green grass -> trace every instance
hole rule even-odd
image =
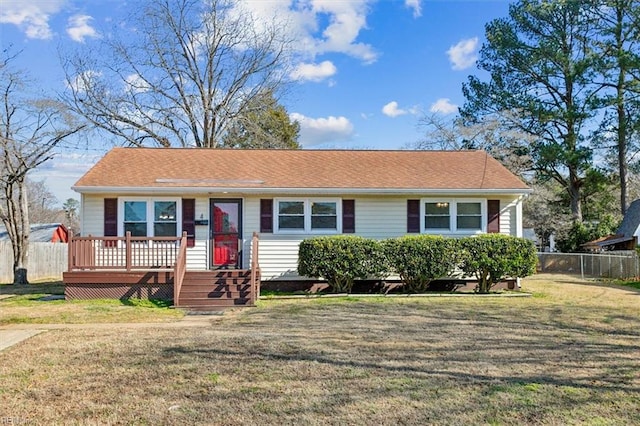
[[[64,286],[58,282],[48,282],[21,286],[13,285],[0,285],[0,295],[8,296],[0,299],[0,325],[17,324],[78,323],[156,322],[173,321],[182,318],[183,314],[180,310],[170,309],[171,302],[166,300],[129,299],[125,300],[101,299],[68,301],[64,300],[42,300],[47,297],[64,295]]]

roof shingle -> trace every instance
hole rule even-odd
[[[352,150],[260,150],[148,148],[113,148],[75,184],[74,188],[80,192],[87,192],[101,188],[179,188],[194,187],[209,188],[266,189],[287,188],[313,189],[330,188],[334,189],[473,190],[529,190],[522,181],[484,151],[374,151]]]

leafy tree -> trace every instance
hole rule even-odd
[[[122,25],[115,31],[75,55],[67,55],[64,64],[69,92],[65,99],[72,109],[93,124],[134,146],[150,145],[213,148],[219,147],[223,137],[234,123],[243,118],[265,93],[275,93],[282,87],[286,70],[289,41],[275,20],[270,22],[259,21],[242,8],[242,3],[234,0],[147,0],[131,16],[131,25]]]
[[[602,84],[605,89],[600,97],[602,104],[606,107],[605,116],[596,135],[598,141],[609,145],[614,155],[620,190],[619,204],[623,215],[627,207],[629,163],[634,153],[640,152],[639,136],[640,132],[640,5],[637,0],[601,0],[599,6],[593,9],[596,19],[597,37],[593,38],[594,49],[599,55],[598,69],[603,79]]]
[[[222,139],[222,146],[230,148],[282,148],[295,149],[300,148],[298,141],[300,129],[299,123],[291,120],[285,108],[277,102],[272,92],[267,92],[248,103],[245,111],[235,119],[233,124]]]
[[[83,126],[74,122],[64,106],[55,100],[47,99],[39,95],[34,97],[29,92],[26,73],[15,69],[10,65],[15,56],[6,57],[0,64],[0,92],[2,96],[0,110],[0,152],[2,153],[0,167],[0,218],[5,226],[12,244],[13,256],[14,284],[24,284],[28,283],[26,266],[27,262],[30,226],[27,178],[29,172],[52,158],[54,149],[65,139],[81,130]]]
[[[498,115],[508,126],[528,133],[537,138],[530,146],[535,169],[539,176],[557,181],[568,194],[573,221],[582,220],[581,191],[588,178],[593,175],[592,161],[593,155],[586,138],[588,120],[595,115],[595,98],[599,88],[594,83],[594,60],[591,48],[594,17],[586,12],[594,3],[586,0],[521,0],[510,5],[508,17],[494,20],[486,25],[487,42],[481,49],[478,67],[489,73],[490,79],[487,83],[472,75],[462,89],[467,100],[460,113],[466,121],[473,123],[488,115]],[[517,119],[511,120],[508,115],[513,111],[519,111]]]

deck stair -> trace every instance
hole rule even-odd
[[[254,295],[252,294],[251,271],[243,269],[230,269],[228,270],[196,271],[186,271],[180,292],[178,305],[176,307],[186,309],[190,311],[217,311],[229,308],[254,306]]]

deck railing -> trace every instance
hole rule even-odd
[[[256,302],[260,295],[260,279],[261,281],[260,270],[258,260],[259,236],[257,232],[254,232],[252,237],[251,260],[251,273],[252,303]]]
[[[187,244],[181,242],[184,237],[132,237],[129,231],[125,237],[72,237],[68,245],[69,252],[68,259],[68,271],[83,270],[121,270],[125,271],[159,269],[174,269],[178,257],[178,253],[182,246]]]
[[[180,293],[186,270],[186,259],[187,237],[187,233],[183,232],[180,243],[177,259],[175,264],[174,273],[174,306],[179,306],[179,299]]]

